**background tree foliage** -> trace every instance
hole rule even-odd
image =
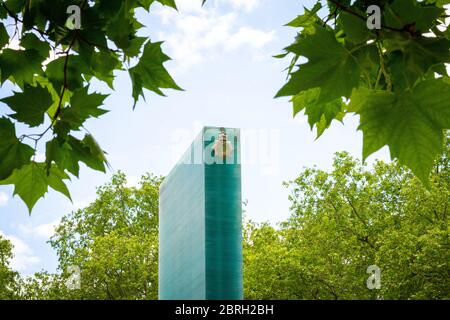
[[[12,245],[10,241],[6,239],[0,234],[0,300],[12,299],[16,299],[20,297],[19,278],[19,274],[11,269],[10,265],[10,261],[12,257]]]
[[[411,169],[418,178],[426,185],[435,160],[443,151],[444,129],[450,128],[450,82],[445,65],[450,62],[450,31],[445,23],[446,14],[443,6],[450,3],[446,0],[389,0],[371,1],[329,0],[320,1],[290,22],[288,26],[300,29],[294,42],[285,49],[285,53],[277,57],[294,56],[288,71],[288,81],[276,96],[291,96],[295,115],[303,110],[311,127],[316,127],[318,137],[328,128],[333,120],[341,121],[346,114],[353,113],[360,115],[360,129],[363,133],[363,159],[384,146],[388,146],[392,157]],[[367,26],[367,8],[374,4],[381,7],[382,29],[370,30]]]
[[[244,285],[246,299],[450,299],[450,259],[448,215],[450,200],[449,143],[444,144],[444,130],[450,127],[450,81],[445,67],[450,59],[450,32],[444,23],[446,0],[393,0],[371,1],[330,0],[321,1],[287,24],[300,30],[295,40],[280,57],[293,55],[286,84],[276,96],[292,96],[294,115],[303,110],[319,137],[334,119],[341,121],[347,113],[358,113],[364,137],[363,159],[387,144],[396,163],[376,162],[371,171],[345,153],[337,154],[331,173],[311,167],[303,171],[297,179],[286,184],[291,191],[292,212],[290,218],[275,228],[267,224],[246,223],[244,227]],[[91,80],[95,78],[112,87],[117,71],[127,71],[131,77],[134,106],[146,89],[162,95],[165,88],[180,89],[162,65],[169,59],[162,51],[161,44],[136,35],[142,24],[134,18],[137,9],[149,10],[154,1],[177,9],[174,0],[0,0],[0,84],[11,83],[16,91],[1,100],[8,107],[0,119],[0,184],[15,185],[15,191],[31,209],[50,187],[71,198],[64,181],[79,174],[79,162],[103,172],[108,164],[103,150],[83,125],[88,119],[99,117],[107,112],[102,106],[107,95],[90,91]],[[87,207],[65,216],[50,243],[60,258],[58,274],[41,272],[24,279],[11,269],[12,244],[0,235],[0,299],[157,299],[158,191],[161,178],[145,175],[138,187],[127,187],[124,174],[119,173],[106,185],[98,189],[97,200]],[[382,29],[368,30],[366,9],[371,3],[382,8]],[[381,290],[366,289],[367,267],[374,264],[382,269]],[[82,27],[74,31],[67,22],[67,7],[75,4],[81,8]],[[71,290],[67,285],[71,265],[81,268],[81,289]],[[36,153],[40,143],[45,144],[46,160],[38,163]],[[398,163],[410,168],[420,181]]]
[[[370,171],[346,153],[337,153],[331,173],[311,167],[305,170],[293,181],[285,184],[291,190],[292,216],[277,228],[264,224],[250,223],[246,230],[244,246],[244,282],[245,298],[253,299],[450,299],[450,231],[448,211],[450,207],[450,146],[447,141],[446,152],[435,166],[431,177],[430,190],[425,189],[419,180],[396,163],[388,164],[378,161]],[[381,290],[369,290],[365,284],[369,275],[366,271],[369,265],[376,265],[381,268]]]
[[[150,175],[144,175],[137,187],[127,187],[124,173],[117,173],[108,184],[98,188],[97,199],[86,208],[73,212],[63,218],[50,242],[51,246],[56,250],[59,261],[59,273],[54,275],[43,272],[24,281],[25,298],[34,299],[157,299],[158,247],[158,196],[161,179]],[[66,285],[71,275],[70,266],[77,266],[81,271],[81,290],[69,290]]]
[[[267,224],[245,221],[243,233],[244,265],[244,295],[246,299],[450,299],[450,232],[448,211],[450,207],[450,143],[448,138],[444,155],[435,163],[429,190],[408,170],[396,163],[387,164],[378,160],[370,169],[345,153],[337,153],[331,171],[325,171],[314,168],[305,168],[295,180],[285,183],[290,190],[291,216],[276,227]],[[59,258],[58,274],[40,272],[31,277],[21,278],[9,266],[11,255],[11,243],[0,238],[0,299],[157,299],[158,241],[158,195],[161,178],[146,174],[137,187],[129,187],[123,174],[119,173],[108,183],[98,189],[97,200],[85,208],[68,214],[63,218],[50,242]],[[381,290],[369,290],[365,284],[369,276],[367,269],[371,264],[381,267]],[[71,290],[68,286],[70,266],[79,266],[81,273],[81,289]]]
[[[49,186],[70,198],[70,194],[64,182],[72,175],[78,177],[80,161],[95,170],[105,171],[107,164],[105,154],[94,138],[83,126],[88,119],[99,117],[109,111],[101,108],[107,95],[93,92],[89,88],[91,80],[95,78],[113,88],[113,81],[118,71],[128,71],[132,82],[134,105],[146,89],[162,95],[165,88],[180,89],[162,64],[170,58],[162,52],[161,43],[136,35],[143,26],[134,16],[138,9],[150,10],[152,3],[157,2],[176,9],[175,0],[60,0],[56,1],[36,0],[0,0],[0,83],[2,87],[8,80],[16,89],[11,96],[0,100],[8,106],[0,120],[0,184],[15,185],[14,193],[21,197],[31,211],[34,205],[47,191]],[[73,29],[68,20],[70,14],[66,12],[70,5],[78,5],[81,9],[81,29]],[[35,158],[39,144],[45,145],[46,161],[40,163]],[[18,42],[19,49],[13,47],[14,42]]]

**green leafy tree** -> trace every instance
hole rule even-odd
[[[265,300],[276,299],[280,300],[297,299],[308,296],[302,291],[307,289],[300,274],[300,267],[296,253],[287,247],[285,241],[281,236],[279,231],[266,223],[259,224],[249,221],[244,224],[244,231],[243,254],[244,261],[243,265],[244,269],[244,298],[254,300]]]
[[[371,171],[345,153],[337,153],[331,172],[312,168],[306,169],[293,181],[286,184],[291,189],[292,216],[277,228],[264,224],[260,225],[252,223],[246,224],[244,242],[244,285],[245,297],[251,299],[450,299],[450,232],[448,210],[450,206],[450,175],[449,156],[450,146],[447,142],[446,151],[434,167],[429,190],[409,172],[396,163],[387,164],[377,160]],[[381,269],[381,289],[369,290],[366,284],[368,278],[367,267],[375,265]]]
[[[38,200],[43,197],[50,187],[70,198],[70,194],[65,184],[71,175],[78,177],[80,161],[95,170],[104,171],[108,164],[104,152],[93,137],[83,126],[88,119],[97,118],[109,111],[101,106],[108,95],[90,91],[91,80],[95,78],[113,88],[113,81],[119,70],[128,72],[132,82],[132,94],[135,105],[146,89],[164,96],[162,89],[180,89],[163,65],[170,58],[162,52],[161,43],[136,35],[143,26],[135,17],[135,12],[141,8],[150,11],[153,3],[157,2],[176,9],[175,0],[62,0],[56,1],[34,0],[0,0],[0,86],[8,82],[15,88],[13,95],[0,100],[9,107],[0,114],[0,184],[15,185],[15,192],[26,204],[30,211]],[[80,28],[74,23],[69,8],[74,5],[78,6],[81,20]],[[38,162],[35,157],[39,147],[43,147],[45,143],[45,162]],[[20,49],[13,47],[14,42],[18,42]]]
[[[354,113],[360,116],[359,128],[363,133],[363,160],[384,146],[389,146],[391,156],[410,169],[427,187],[434,162],[443,151],[444,130],[450,128],[450,82],[445,65],[450,62],[450,33],[445,22],[446,15],[443,6],[450,1],[428,0],[424,1],[408,0],[355,1],[345,0],[318,1],[312,9],[305,9],[303,14],[291,21],[288,25],[300,29],[295,40],[280,57],[293,56],[288,72],[289,79],[276,96],[291,96],[295,115],[303,110],[311,127],[316,127],[318,137],[328,128],[333,120],[341,121],[346,114]],[[381,8],[381,29],[368,28],[366,11],[373,3]]]
[[[412,180],[401,188],[398,193],[400,201],[404,200],[402,204],[403,211],[397,211],[398,219],[397,225],[381,233],[383,239],[375,256],[376,264],[384,266],[383,278],[385,282],[380,291],[383,297],[387,299],[450,299],[450,228],[448,211],[450,207],[450,139],[447,138],[446,150],[443,156],[436,165],[432,177],[433,182],[430,192],[422,188],[417,180]]]
[[[450,299],[450,293],[450,236],[448,209],[450,205],[450,139],[448,139],[444,154],[435,165],[428,190],[411,172],[394,162],[387,164],[378,160],[370,169],[345,153],[337,153],[331,171],[310,168],[303,170],[296,179],[285,184],[290,189],[291,217],[275,228],[266,223],[258,224],[247,220],[244,224],[243,242],[244,264],[244,293],[246,299]],[[20,282],[20,299],[157,299],[158,244],[158,196],[161,179],[150,175],[143,176],[139,187],[127,187],[125,176],[119,172],[109,183],[97,189],[97,200],[85,208],[71,213],[63,218],[50,242],[59,257],[59,274],[41,272]],[[381,289],[370,291],[366,284],[368,278],[367,267],[375,265],[381,269]],[[80,289],[70,289],[70,266],[77,266],[81,272]],[[10,259],[10,249],[2,250],[7,255]]]
[[[96,200],[85,208],[71,213],[63,218],[50,242],[57,253],[59,261],[59,273],[55,275],[43,272],[25,280],[23,292],[25,299],[157,299],[158,245],[158,198],[161,179],[150,175],[143,176],[138,187],[127,187],[124,173],[115,174],[110,183],[98,188]],[[80,288],[72,287],[74,274],[70,272],[73,267],[80,268]]]
[[[80,296],[68,288],[68,276],[61,274],[51,274],[45,271],[40,272],[36,273],[32,276],[22,278],[20,283],[21,293],[18,299],[27,300],[50,300],[75,299]]]
[[[13,247],[10,241],[6,239],[0,234],[0,300],[13,299],[17,299],[19,296],[19,277],[18,273],[11,270],[10,265],[10,261],[13,256],[12,251]]]

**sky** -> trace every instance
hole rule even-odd
[[[316,166],[322,169],[330,169],[334,152],[345,151],[361,159],[362,149],[362,134],[357,130],[358,120],[357,116],[347,116],[343,123],[335,122],[317,141],[315,132],[311,131],[304,115],[292,116],[292,107],[287,98],[273,99],[286,80],[285,69],[290,61],[272,58],[291,43],[296,33],[294,29],[283,26],[303,11],[303,6],[311,8],[313,1],[285,0],[208,0],[204,8],[200,6],[201,0],[177,0],[179,11],[155,3],[150,12],[140,11],[137,16],[146,27],[142,32],[154,41],[165,41],[162,48],[173,60],[164,64],[184,91],[166,91],[167,98],[146,91],[146,100],[141,99],[132,112],[131,81],[126,73],[118,73],[113,90],[98,82],[91,84],[91,90],[111,94],[105,102],[105,108],[112,111],[98,119],[89,120],[86,126],[107,153],[112,169],[105,174],[82,167],[79,179],[73,178],[68,185],[72,195],[73,202],[52,190],[40,200],[30,216],[25,205],[18,197],[13,197],[13,186],[0,186],[0,233],[12,241],[14,248],[13,268],[26,276],[42,270],[56,271],[58,257],[47,242],[62,216],[87,205],[94,200],[96,187],[106,183],[113,173],[121,170],[127,174],[130,185],[136,184],[142,174],[149,172],[165,176],[204,126],[241,128],[242,168],[242,198],[247,201],[246,216],[255,221],[275,224],[289,216],[289,192],[281,183],[295,178],[304,167]],[[370,157],[371,162],[375,158],[389,160],[388,151],[384,148]],[[10,96],[12,88],[5,86],[0,89],[0,97]]]

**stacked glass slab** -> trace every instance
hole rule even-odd
[[[236,299],[243,299],[242,260],[242,224],[241,191],[240,140],[239,129],[209,127],[205,127],[163,182],[160,189],[159,236],[159,298],[163,300],[193,299],[197,300]],[[228,143],[225,149],[232,152],[217,154],[218,150],[216,141],[222,133],[226,133]]]

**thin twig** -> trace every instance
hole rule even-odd
[[[2,6],[2,7],[7,11],[8,15],[12,17],[16,22],[16,23],[19,22],[23,24],[23,20],[22,20],[8,8],[4,2],[3,1]],[[41,30],[36,27],[33,26],[32,29],[40,33],[42,37],[43,35],[48,36],[50,35],[46,32]]]
[[[333,18],[333,15],[335,18],[337,11],[338,7],[336,6],[332,13],[331,12],[325,21],[323,21],[323,27],[325,27],[328,22]]]
[[[66,56],[64,64],[64,79],[63,86],[58,105],[57,109],[53,117],[52,125],[49,127],[52,127],[56,121],[62,109],[62,103],[64,96],[66,90],[68,86],[67,79],[68,61],[69,63],[70,52],[74,44],[78,34],[78,31],[75,31],[75,33],[71,42],[67,50],[66,51]]]
[[[59,99],[58,106],[56,110],[50,125],[45,129],[42,133],[38,134],[25,135],[20,138],[26,138],[31,139],[37,143],[54,125],[56,123],[57,119],[61,112],[62,108],[62,104],[66,90],[68,86],[67,77],[68,64],[71,50],[74,44],[76,39],[77,39],[78,31],[75,31],[75,33],[70,44],[68,48],[64,53],[66,54],[64,65],[64,76],[63,85]],[[34,135],[37,138],[33,138]]]
[[[380,65],[378,72],[377,73],[377,77],[374,89],[377,90],[378,88],[379,83],[381,79],[382,71],[382,69]]]
[[[386,69],[386,67],[384,61],[384,56],[381,45],[380,44],[378,40],[376,41],[379,54],[380,62],[380,67],[386,81],[387,87],[387,91],[391,91],[392,89],[392,84],[390,76]]]
[[[117,49],[112,49],[106,46],[105,46],[95,43],[92,42],[81,35],[80,34],[78,35],[79,39],[80,39],[89,45],[106,50],[107,50],[114,53],[119,53],[122,51]]]

